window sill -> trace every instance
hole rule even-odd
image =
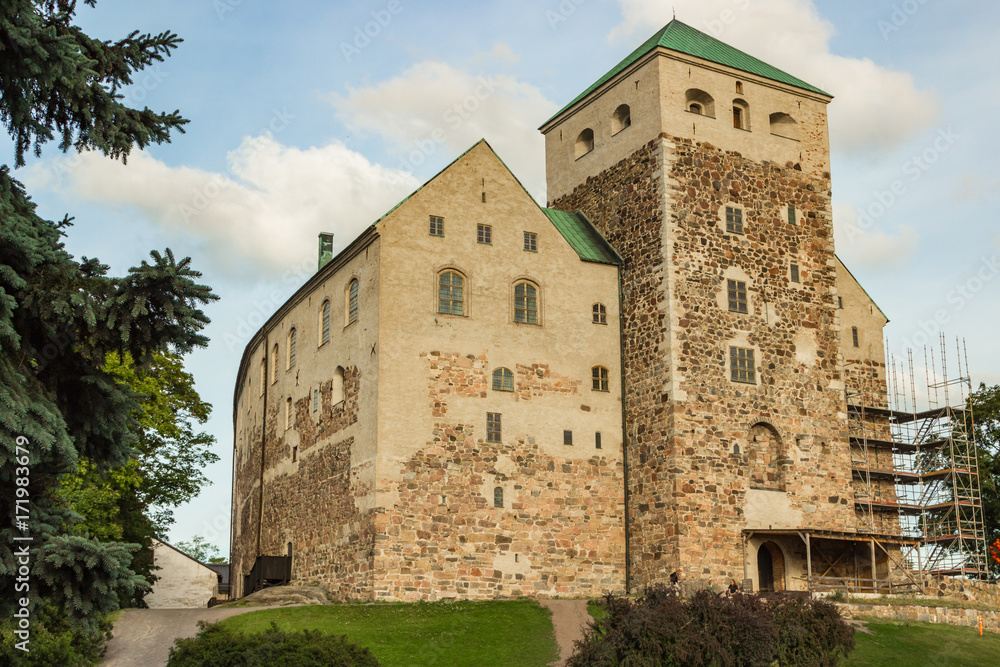
[[[791,141],[798,142],[802,142],[800,141],[802,140],[791,137],[772,132],[771,131],[771,136],[773,136],[783,138]]]
[[[491,245],[494,245],[490,242],[483,242],[477,241],[477,245],[493,246]]]
[[[585,153],[575,158],[574,161],[577,161],[584,158],[585,157],[590,154],[593,153],[594,149],[592,149]]]
[[[513,319],[513,323],[517,325],[522,325],[536,327],[541,327],[541,323],[539,322],[533,323],[529,322],[525,322],[514,320]]]
[[[715,120],[716,118],[715,116],[711,116],[706,114],[694,112],[689,109],[685,109],[685,112],[690,114],[704,118],[709,119]]]
[[[633,126],[630,124],[624,127],[623,127],[616,132],[612,134],[612,137],[616,136],[620,134],[631,127]]]
[[[437,311],[436,315],[451,317],[461,318],[468,319],[470,315],[466,314],[460,314],[448,313]]]

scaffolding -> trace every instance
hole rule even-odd
[[[925,390],[919,403],[912,349],[908,351],[906,363],[891,358],[883,381],[872,361],[849,364],[844,372],[854,380],[846,383],[848,421],[858,533],[880,536],[894,547],[883,550],[895,565],[887,578],[898,572],[913,580],[919,574],[963,575],[970,578],[986,579],[988,568],[980,480],[968,398],[972,391],[964,345],[956,339],[958,355],[958,377],[948,378],[946,339],[941,333],[939,360],[933,348],[924,348]]]

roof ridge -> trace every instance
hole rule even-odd
[[[584,91],[542,124],[539,129],[546,126],[593,92],[658,46],[667,49],[706,60],[765,78],[829,97],[830,94],[802,80],[720,40],[674,18],[650,37]]]

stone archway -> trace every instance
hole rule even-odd
[[[770,541],[766,541],[760,545],[757,552],[758,588],[759,592],[773,592],[785,590],[785,563],[783,553],[778,545]]]
[[[784,490],[787,466],[780,437],[776,429],[771,425],[765,422],[758,422],[749,429],[747,447],[749,480],[751,488],[777,489]]]

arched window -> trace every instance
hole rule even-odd
[[[464,277],[454,270],[446,270],[439,274],[438,283],[439,313],[457,315],[464,315],[463,305],[464,301]]]
[[[293,412],[292,398],[288,397],[286,400],[285,421],[285,430],[290,429],[292,425],[292,410]]]
[[[599,324],[607,324],[607,319],[606,308],[603,304],[599,303],[595,303],[593,306],[593,322]]]
[[[616,134],[631,125],[630,108],[627,104],[623,104],[618,106],[613,115],[611,124],[612,128],[612,134]]]
[[[690,112],[714,118],[715,116],[714,98],[705,91],[698,89],[688,89],[685,94],[685,109]]]
[[[737,99],[733,101],[733,126],[736,128],[750,131],[750,124],[749,105],[743,100]]]
[[[504,506],[503,491],[502,487],[495,487],[494,492],[494,508],[503,508]]]
[[[514,391],[513,374],[509,369],[501,367],[494,370],[492,376],[492,389],[495,391],[505,391],[510,392]]]
[[[321,320],[320,324],[321,332],[321,345],[328,343],[330,339],[330,327],[331,305],[330,301],[327,298],[323,303],[321,307]]]
[[[347,292],[347,325],[351,324],[357,321],[358,317],[358,311],[359,283],[357,279],[353,279],[349,284]]]
[[[743,86],[742,82],[738,81],[736,83],[736,93],[739,94],[744,94]]]
[[[292,328],[288,334],[287,347],[288,351],[287,360],[287,369],[293,368],[296,364],[296,344],[297,340],[296,329]]]
[[[578,136],[575,145],[575,157],[579,158],[591,152],[594,148],[594,133],[592,129],[588,128],[582,131]]]
[[[267,379],[267,373],[266,358],[262,358],[260,366],[260,390],[259,394],[263,396],[266,383]]]
[[[273,346],[272,357],[272,383],[277,382],[278,372],[278,358],[279,348],[277,343]]]
[[[332,383],[332,401],[334,405],[345,400],[345,372],[343,367],[338,366],[335,371]]]
[[[608,369],[602,366],[596,366],[592,368],[592,390],[605,392],[609,391],[609,373]]]
[[[788,114],[781,112],[771,113],[769,118],[771,134],[795,140],[800,140],[799,124]]]
[[[516,283],[514,291],[514,318],[515,322],[519,322],[533,324],[538,324],[538,291],[536,286],[526,281]]]

